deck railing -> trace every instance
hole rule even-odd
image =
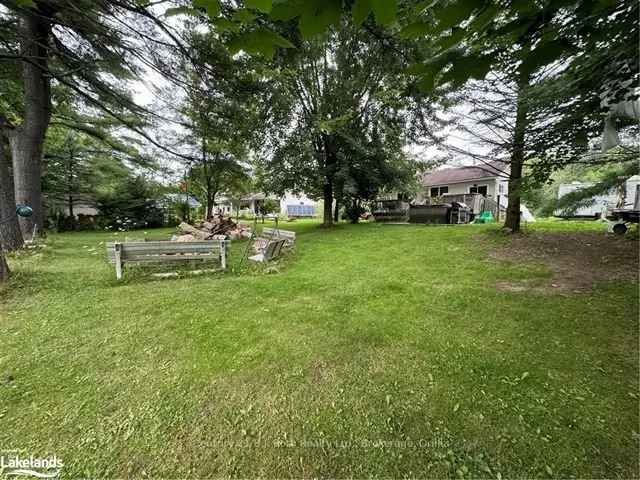
[[[506,210],[504,206],[500,205],[493,199],[485,197],[481,194],[475,193],[470,194],[445,194],[439,197],[427,198],[425,203],[429,204],[446,203],[457,202],[466,204],[470,209],[472,214],[476,216],[480,215],[483,211],[490,211],[497,220],[502,219]]]
[[[496,220],[503,220],[503,215],[506,211],[506,208],[504,206],[500,205],[494,200],[489,198],[485,198],[484,201],[483,211],[490,211],[493,215]]]

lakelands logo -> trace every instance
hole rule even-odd
[[[46,479],[52,479],[57,478],[63,466],[63,462],[56,455],[46,458],[37,458],[32,455],[28,457],[22,457],[16,452],[8,452],[0,454],[0,477],[4,476],[9,477],[13,476],[18,477],[32,477]]]

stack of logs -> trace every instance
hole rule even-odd
[[[235,223],[231,218],[220,215],[216,215],[208,221],[202,222],[192,225],[183,222],[177,227],[180,234],[173,237],[172,241],[185,242],[209,240],[237,240],[251,237],[251,228],[245,225]]]

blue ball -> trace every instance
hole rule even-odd
[[[16,209],[16,214],[21,217],[31,217],[33,214],[33,210],[30,206],[24,205],[18,205]]]

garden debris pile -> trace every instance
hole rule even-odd
[[[183,222],[178,227],[179,234],[173,237],[171,241],[186,242],[210,240],[238,240],[244,238],[251,238],[252,229],[248,226],[234,222],[231,218],[220,215],[215,215],[208,221],[197,223],[193,225]]]

